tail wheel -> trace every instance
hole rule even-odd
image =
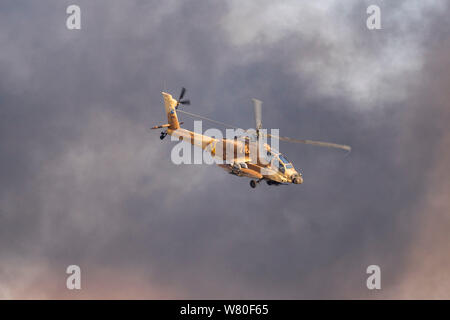
[[[256,188],[256,181],[255,180],[251,180],[250,183],[251,188]]]

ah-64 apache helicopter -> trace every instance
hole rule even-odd
[[[238,176],[251,178],[250,185],[254,189],[259,182],[264,180],[270,185],[279,185],[291,183],[296,184],[303,184],[303,179],[302,174],[296,170],[290,161],[282,154],[266,143],[262,143],[260,137],[265,136],[289,142],[336,148],[348,151],[352,150],[350,146],[327,142],[308,140],[302,140],[276,136],[262,132],[261,111],[261,101],[253,99],[256,125],[255,130],[247,130],[245,135],[231,139],[219,139],[181,128],[178,120],[177,111],[215,122],[220,122],[187,112],[179,109],[180,105],[190,105],[190,100],[183,100],[186,91],[183,87],[177,101],[168,93],[162,92],[165,108],[169,123],[153,127],[150,129],[166,129],[161,132],[160,139],[164,139],[168,134],[181,140],[186,141],[207,151],[214,157],[227,161],[218,165],[232,174]],[[250,152],[255,149],[257,152]]]

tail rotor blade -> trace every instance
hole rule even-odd
[[[179,97],[178,100],[179,101],[184,97],[186,90],[183,86]]]
[[[190,105],[190,100],[180,100],[179,103],[185,105]]]

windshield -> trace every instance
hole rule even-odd
[[[279,153],[279,157],[282,163],[283,162],[286,166],[286,168],[293,168],[293,167],[284,155],[280,154]]]

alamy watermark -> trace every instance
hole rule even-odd
[[[77,5],[69,5],[66,10],[66,14],[70,15],[66,18],[66,25],[67,29],[72,30],[80,30],[81,28],[81,8]]]
[[[366,285],[369,290],[373,290],[375,289],[380,290],[381,288],[381,270],[379,266],[377,265],[371,265],[367,267],[366,272],[366,273],[371,275],[366,279]]]
[[[194,121],[194,131],[189,131],[182,128],[171,131],[171,141],[181,141],[173,147],[171,153],[171,160],[175,165],[186,164],[228,164],[230,165],[240,163],[258,164],[264,166],[279,167],[278,157],[273,156],[278,154],[279,142],[279,129],[270,129],[270,133],[265,129],[260,129],[258,132],[254,129],[245,130],[241,129],[225,129],[225,138],[222,131],[216,128],[209,128],[203,132],[202,125],[202,120]],[[270,140],[270,147],[268,143]]]
[[[66,273],[70,275],[66,278],[66,285],[67,289],[72,290],[80,290],[81,288],[81,268],[77,265],[69,265],[66,270]]]

